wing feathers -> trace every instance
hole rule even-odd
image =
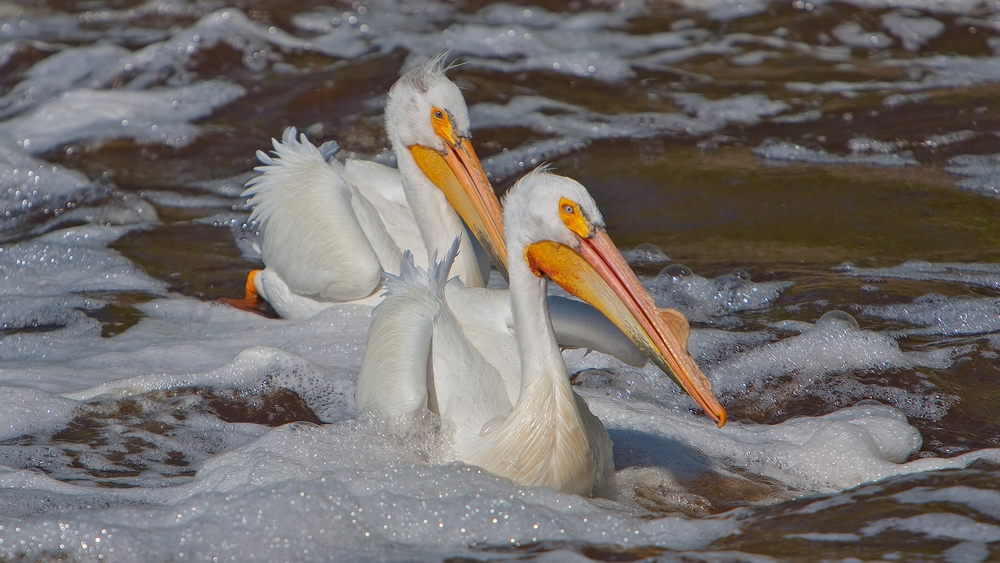
[[[321,151],[293,128],[287,128],[280,141],[275,140],[273,155],[257,152],[262,165],[255,169],[261,174],[249,181],[245,193],[254,207],[251,219],[259,222],[262,234],[262,258],[267,266],[279,272],[290,289],[301,294],[317,294],[326,298],[342,301],[363,298],[372,293],[379,283],[381,267],[379,257],[373,248],[353,206],[351,189],[343,175],[343,166],[336,161],[326,162]]]

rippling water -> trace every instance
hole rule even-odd
[[[23,560],[412,560],[673,561],[988,561],[1000,554],[1000,390],[1000,126],[1000,2],[973,0],[704,0],[490,4],[409,2],[150,2],[0,2],[0,560]],[[285,321],[230,309],[216,299],[241,295],[246,272],[259,265],[255,230],[240,194],[261,150],[288,125],[296,126],[317,143],[336,139],[345,155],[394,162],[380,120],[386,91],[401,73],[443,50],[464,64],[449,71],[469,101],[476,148],[499,193],[536,164],[548,161],[592,190],[613,236],[660,305],[680,308],[694,323],[690,347],[730,413],[730,424],[718,430],[656,368],[633,369],[601,354],[564,353],[578,389],[610,430],[619,471],[617,499],[588,499],[515,485],[471,467],[440,463],[445,448],[431,418],[404,439],[393,438],[352,404],[369,312],[363,307],[331,308],[306,321]]]

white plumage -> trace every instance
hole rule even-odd
[[[484,355],[508,373],[517,370],[508,292],[483,289],[489,276],[490,256],[503,274],[507,274],[500,205],[470,145],[468,110],[457,86],[445,77],[439,58],[401,77],[390,91],[386,107],[386,129],[397,156],[398,170],[375,163],[350,159],[343,164],[331,158],[337,150],[332,142],[317,148],[293,128],[287,128],[271,155],[258,151],[260,165],[244,193],[253,207],[251,218],[259,223],[264,269],[249,273],[246,300],[234,304],[248,306],[259,295],[284,318],[306,318],[333,304],[348,302],[375,305],[381,300],[380,273],[398,274],[402,251],[410,250],[416,264],[427,268],[429,255],[445,253],[456,239],[460,245],[449,272],[461,281],[449,284],[447,292],[450,307],[468,337]],[[552,298],[560,344],[601,350],[637,366],[645,362],[642,352],[597,311],[577,301]],[[479,238],[470,237],[462,218]]]
[[[388,418],[408,420],[425,408],[440,415],[454,432],[456,457],[526,485],[541,485],[572,493],[606,493],[613,469],[610,440],[602,424],[572,390],[550,318],[546,282],[551,277],[570,292],[605,312],[634,339],[652,344],[647,353],[667,369],[678,369],[672,375],[720,425],[726,418],[701,372],[683,349],[685,359],[670,358],[687,344],[686,321],[681,327],[676,311],[658,312],[607,237],[599,211],[584,187],[573,180],[536,171],[517,183],[505,200],[506,243],[509,254],[510,303],[516,332],[515,366],[493,363],[477,347],[451,307],[446,273],[457,248],[453,246],[443,261],[432,265],[428,275],[405,259],[400,277],[391,276],[385,301],[375,311],[356,395],[357,409],[371,409]]]
[[[487,240],[484,244],[489,252],[500,237],[500,206],[469,143],[469,119],[464,99],[456,86],[444,76],[440,57],[400,78],[390,91],[386,109],[386,128],[397,157],[398,170],[370,162],[348,160],[344,165],[330,158],[334,151],[327,145],[316,147],[293,128],[286,129],[271,155],[258,151],[260,166],[244,192],[253,207],[251,218],[259,222],[264,270],[252,272],[248,280],[248,301],[258,295],[266,299],[283,318],[307,317],[330,304],[348,302],[378,303],[381,271],[398,272],[402,250],[411,249],[418,264],[427,265],[429,253],[444,251],[458,237],[461,251],[451,270],[469,287],[484,287],[489,275],[490,258],[473,241],[448,198],[469,216],[465,218]]]

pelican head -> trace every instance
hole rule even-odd
[[[470,120],[464,98],[456,85],[444,75],[443,55],[402,76],[390,90],[385,110],[387,132],[396,153],[407,150],[421,171],[445,196],[486,250],[497,267],[506,278],[506,250],[502,227],[502,213],[499,202],[471,145]]]
[[[524,261],[535,275],[552,279],[564,289],[600,310],[689,395],[720,426],[725,424],[726,414],[713,393],[709,382],[687,351],[689,327],[683,315],[672,309],[659,310],[608,236],[603,219],[593,199],[584,187],[574,180],[538,170],[518,181],[506,199],[505,224],[518,226],[508,230],[508,244],[513,249],[524,249]],[[519,191],[530,191],[530,197],[510,197]]]

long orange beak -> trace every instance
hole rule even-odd
[[[504,278],[508,280],[506,247],[503,231],[501,206],[469,141],[460,137],[453,139],[449,136],[442,137],[446,145],[444,153],[422,145],[415,145],[408,147],[416,162],[423,172],[443,193],[482,245]]]
[[[625,333],[656,365],[673,379],[703,410],[720,427],[726,423],[726,413],[711,389],[710,383],[687,351],[687,342],[690,330],[687,321],[682,314],[672,309],[658,310],[650,297],[604,230],[598,228],[591,237],[582,238],[579,252],[568,246],[553,241],[539,242],[528,246],[525,251],[526,258],[533,271],[544,273],[567,291],[585,301],[601,311]]]

